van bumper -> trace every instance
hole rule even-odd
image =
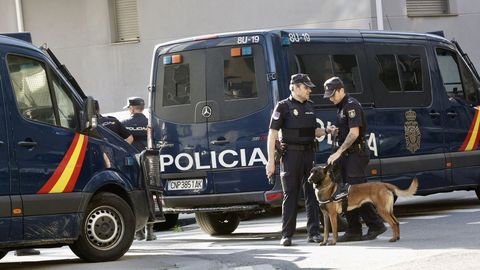
[[[164,196],[164,213],[183,213],[206,212],[233,212],[259,210],[265,208],[280,206],[282,201],[282,190],[274,190],[266,192],[264,191],[236,193],[217,194],[199,195],[177,196]],[[276,194],[276,196],[266,196],[270,194]]]

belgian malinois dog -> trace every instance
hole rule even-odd
[[[377,182],[352,185],[349,190],[348,199],[348,211],[358,208],[365,203],[369,202],[373,203],[381,217],[389,224],[393,231],[393,237],[388,241],[394,242],[400,239],[399,222],[393,213],[394,195],[401,197],[412,196],[416,192],[418,185],[418,180],[414,178],[409,188],[405,190],[400,189],[394,185],[386,183]],[[327,245],[329,230],[329,223],[332,227],[333,240],[328,242],[328,245],[335,245],[338,237],[337,220],[337,214],[342,213],[342,201],[337,202],[331,201],[331,197],[337,188],[337,184],[332,179],[330,168],[331,164],[326,166],[317,166],[312,169],[308,181],[314,186],[317,199],[321,204],[321,209],[324,219],[324,225],[323,242],[319,245]]]

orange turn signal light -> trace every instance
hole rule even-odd
[[[173,64],[177,64],[182,63],[182,55],[172,55],[172,62]]]
[[[15,215],[21,215],[23,212],[21,208],[13,208],[12,210],[12,214]]]
[[[231,55],[232,57],[236,57],[241,56],[241,48],[231,48]]]

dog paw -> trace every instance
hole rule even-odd
[[[391,242],[396,242],[397,240],[397,238],[392,238],[388,241]]]
[[[323,246],[327,245],[327,242],[322,242],[318,245]]]
[[[336,242],[331,241],[327,243],[329,244],[327,245],[331,246],[336,245]]]

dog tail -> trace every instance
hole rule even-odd
[[[414,178],[408,189],[404,190],[402,190],[397,187],[395,187],[394,192],[397,196],[402,197],[406,197],[414,195],[416,193],[418,186],[418,182],[417,178]]]

